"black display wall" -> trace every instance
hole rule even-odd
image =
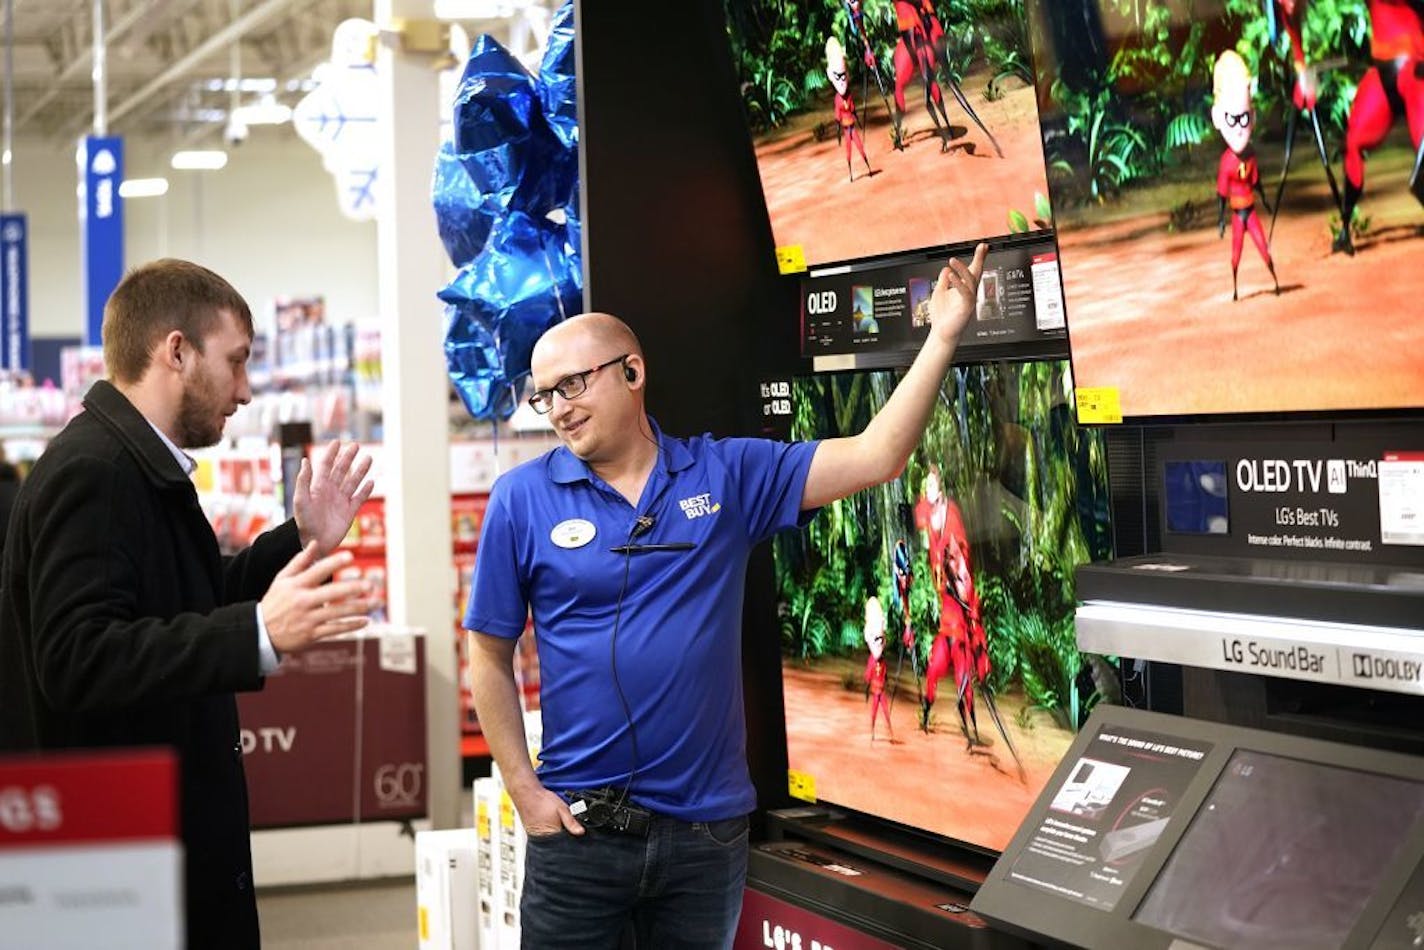
[[[795,368],[799,313],[795,281],[778,279],[771,236],[734,76],[721,4],[716,0],[692,0],[672,5],[641,0],[581,0],[576,11],[586,309],[610,312],[624,319],[641,338],[648,366],[648,407],[660,426],[670,434],[748,435],[760,431],[758,384],[763,377],[789,374]],[[743,644],[750,767],[764,808],[788,802],[777,621],[769,545],[754,553],[748,575]]]

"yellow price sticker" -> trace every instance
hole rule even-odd
[[[793,769],[788,769],[788,780],[789,794],[794,798],[811,803],[817,802],[816,785],[815,777],[811,774]]]
[[[430,938],[429,917],[428,908],[424,906],[418,907],[419,939],[427,942]]]
[[[486,802],[482,801],[477,805],[476,812],[476,827],[480,839],[486,841],[491,840],[491,824],[488,806]]]
[[[799,244],[778,247],[776,251],[779,273],[783,275],[801,273],[807,271],[807,265],[803,247]]]
[[[1123,422],[1118,386],[1108,387],[1077,387],[1075,391],[1079,422],[1086,424],[1114,424]]]
[[[515,824],[515,811],[512,800],[507,791],[502,791],[500,805],[500,820],[502,829],[513,832]]]

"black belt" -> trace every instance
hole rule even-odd
[[[573,791],[564,793],[570,805],[570,809],[575,818],[588,828],[601,829],[642,837],[647,835],[653,815],[650,811],[627,801],[625,791],[611,788]]]

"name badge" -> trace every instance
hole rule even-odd
[[[551,531],[550,538],[555,545],[564,549],[575,549],[583,546],[592,541],[596,534],[596,526],[591,522],[584,519],[570,519],[559,523]]]

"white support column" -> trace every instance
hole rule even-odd
[[[428,799],[433,827],[444,828],[457,825],[461,781],[453,600],[455,595],[450,516],[448,409],[441,306],[434,295],[447,278],[430,195],[432,172],[439,143],[438,79],[429,54],[405,53],[392,29],[395,19],[433,20],[433,0],[375,0],[374,19],[382,33],[378,56],[383,124],[378,189],[378,277],[382,341],[387,538],[389,612],[392,622],[425,629],[427,652]]]

